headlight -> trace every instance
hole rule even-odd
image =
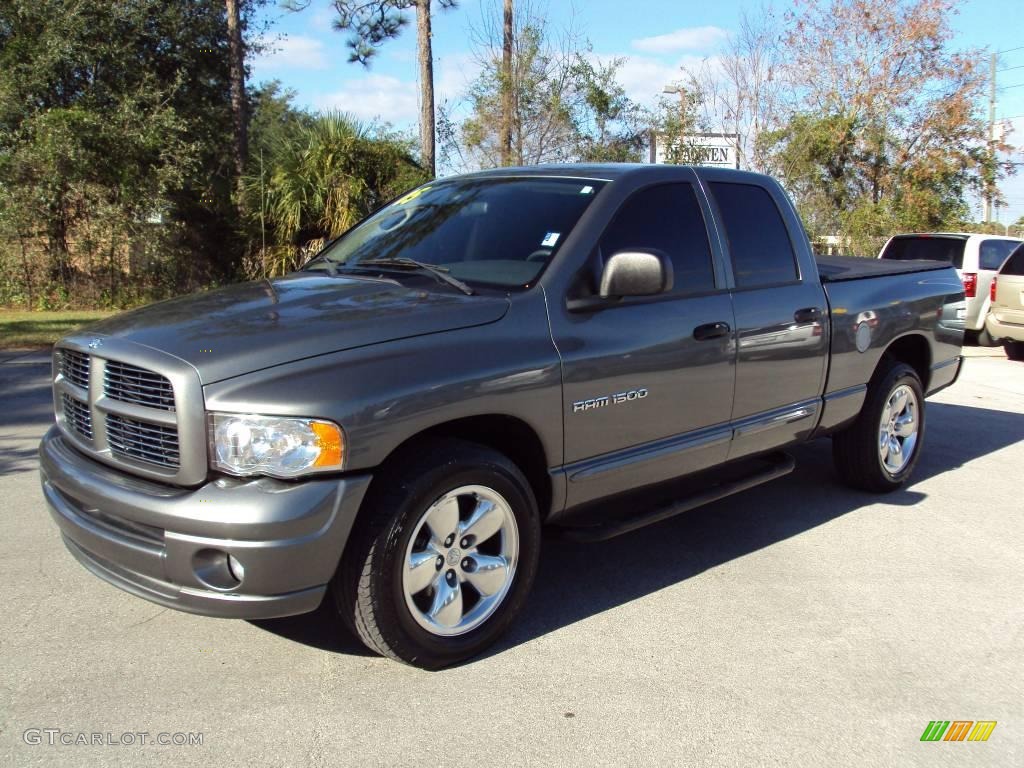
[[[268,475],[281,478],[290,478],[309,472],[342,469],[344,458],[344,435],[340,427],[329,421],[305,418],[295,418],[246,414],[213,414],[211,421],[211,454],[213,468],[235,475]]]

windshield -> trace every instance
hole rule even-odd
[[[435,182],[419,188],[388,205],[329,245],[314,261],[330,261],[337,270],[386,268],[385,260],[410,260],[440,267],[450,276],[470,283],[481,283],[507,288],[528,286],[551,260],[604,183],[599,181],[533,177],[529,178],[471,179]],[[307,269],[317,268],[312,261]]]
[[[897,260],[928,260],[949,262],[957,269],[962,269],[966,238],[933,236],[909,236],[907,237],[894,237],[885,249],[882,255],[882,259]]]

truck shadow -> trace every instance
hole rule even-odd
[[[654,592],[878,502],[911,507],[927,496],[916,489],[930,477],[957,470],[972,460],[1024,440],[1024,415],[986,409],[930,402],[928,406],[927,439],[911,485],[897,493],[881,496],[853,490],[842,485],[832,466],[830,440],[824,439],[792,449],[798,468],[787,477],[627,535],[599,544],[580,544],[559,539],[545,541],[538,576],[523,617],[493,652],[497,653]]]
[[[842,486],[832,467],[830,442],[826,439],[792,449],[798,468],[789,476],[635,532],[605,542],[589,544],[577,543],[551,536],[544,537],[538,575],[524,613],[507,635],[484,656],[496,654],[632,601],[876,503],[912,506],[927,496],[916,489],[927,478],[957,470],[970,461],[1024,440],[1024,415],[986,409],[929,402],[926,446],[915,472],[915,480],[908,488],[886,497],[855,491]],[[366,654],[358,640],[351,639],[326,602],[318,612],[304,616],[256,623],[265,630],[321,649],[348,654]]]
[[[4,395],[4,403],[0,413],[0,475],[34,471],[38,468],[37,451],[39,440],[53,421],[53,398],[49,387],[50,373],[49,359],[39,359],[38,355],[23,354],[9,360],[0,367],[0,390]]]

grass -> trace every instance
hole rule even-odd
[[[16,311],[0,310],[0,349],[23,348],[34,348],[50,346],[62,336],[86,324],[106,317],[114,313],[110,311]]]

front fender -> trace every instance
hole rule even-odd
[[[516,417],[531,427],[541,440],[550,467],[562,464],[562,417],[560,361],[550,336],[542,293],[537,290],[515,296],[505,317],[492,324],[382,343],[282,365],[211,384],[203,388],[207,411],[242,412],[327,418],[343,426],[347,442],[346,472],[377,467],[395,448],[425,430],[459,419],[492,414]]]

